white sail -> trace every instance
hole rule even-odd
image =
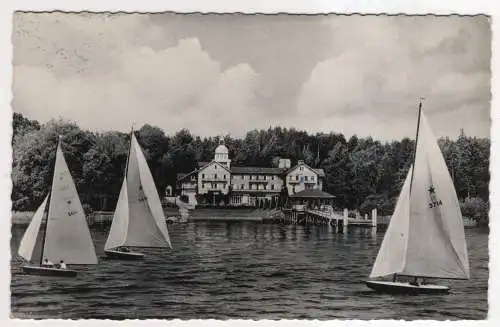
[[[401,272],[404,268],[406,253],[406,249],[408,238],[410,211],[410,192],[411,170],[411,166],[408,173],[399,196],[397,203],[379,251],[371,273],[370,278],[379,277]]]
[[[142,188],[148,204],[151,213],[164,239],[170,248],[171,246],[164,212],[159,195],[152,176],[149,167],[141,149],[134,135],[133,134],[132,141],[136,153]]]
[[[105,244],[105,250],[109,250],[124,245],[126,241],[128,232],[129,209],[128,205],[127,184],[127,180],[125,176],[122,186],[117,203],[112,222],[109,234],[107,240]]]
[[[35,213],[29,225],[24,234],[19,246],[18,253],[21,257],[28,261],[32,261],[36,244],[42,222],[48,199],[48,194],[44,200]]]
[[[442,278],[469,279],[469,265],[462,218],[457,196],[445,162],[437,142],[423,113],[421,111],[414,165],[410,170],[402,190],[374,266],[370,277],[378,277],[395,273],[412,276]]]
[[[66,264],[97,264],[97,259],[94,246],[83,209],[73,180],[66,163],[64,157],[60,144],[58,144],[53,179],[48,215],[43,256],[52,262],[56,263],[63,259]]]
[[[402,273],[406,275],[441,278],[469,279],[469,264],[462,217],[458,200],[451,177],[438,144],[422,111],[416,151],[410,199],[410,223],[405,266]]]
[[[119,226],[126,225],[126,237],[115,236],[114,231],[108,238],[120,239],[120,241],[109,240],[109,245],[114,244],[136,247],[171,247],[162,207],[150,172],[148,166],[141,149],[134,135],[132,133],[131,143],[125,182],[126,182],[126,193],[122,188],[123,198],[121,195],[117,207],[120,212],[119,214],[115,213],[114,220],[117,216],[120,220]],[[123,227],[116,227],[116,230],[124,231]],[[121,212],[127,212],[127,218],[124,218],[125,214]],[[127,200],[127,207],[122,203]]]

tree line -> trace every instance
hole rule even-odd
[[[347,139],[340,133],[318,133],[313,135],[291,128],[274,127],[266,130],[251,130],[242,138],[236,138],[226,135],[223,139],[230,152],[233,165],[269,167],[277,166],[279,158],[289,158],[293,163],[302,160],[312,167],[324,169],[326,176],[324,190],[336,196],[336,205],[367,212],[375,207],[384,214],[391,214],[412,160],[414,141],[406,138],[399,141],[383,142],[367,137],[352,136]],[[122,182],[130,135],[119,131],[94,132],[81,129],[76,123],[58,119],[42,124],[14,112],[13,125],[12,203],[14,211],[34,210],[42,201],[48,190],[52,173],[57,135],[63,135],[62,147],[81,199],[87,210],[114,210]],[[167,184],[175,188],[177,173],[187,173],[196,168],[198,162],[211,161],[221,137],[202,137],[193,135],[185,128],[170,136],[160,128],[146,124],[135,132],[149,165],[159,193],[163,195]],[[490,139],[467,136],[462,132],[457,139],[441,138],[439,143],[455,185],[463,210],[479,218],[487,218],[489,193],[488,186],[490,177],[489,173]]]

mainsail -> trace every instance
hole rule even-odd
[[[380,250],[376,260],[370,277],[378,277],[396,273],[411,276],[457,279],[469,279],[469,264],[462,217],[457,196],[443,156],[423,112],[420,112],[420,118],[414,162],[406,180]]]
[[[105,247],[106,250],[112,249],[121,246],[166,248],[171,246],[163,210],[158,193],[146,160],[138,143],[133,133],[131,133],[131,143],[125,177],[122,186],[109,235]]]
[[[35,213],[29,225],[24,234],[19,246],[18,253],[21,257],[28,261],[34,260],[36,244],[46,207],[48,198],[48,194],[44,200]]]
[[[49,206],[43,256],[53,262],[58,262],[61,260],[68,264],[97,264],[98,260],[96,255],[94,246],[83,209],[74,183],[64,158],[60,143],[57,148],[55,166]]]

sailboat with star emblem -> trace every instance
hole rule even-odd
[[[470,278],[468,255],[462,215],[453,182],[436,139],[422,110],[422,102],[419,105],[415,152],[412,165],[404,183],[397,203],[370,275],[370,279],[365,285],[376,291],[386,293],[400,293],[421,294],[448,293],[451,287],[427,283],[427,279],[462,279],[466,280]],[[382,278],[392,276],[391,282]]]

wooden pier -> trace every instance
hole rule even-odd
[[[378,222],[377,209],[373,209],[371,213],[371,217],[367,216],[354,218],[349,216],[349,212],[346,208],[341,212],[319,210],[296,207],[289,209],[284,209],[282,215],[275,222],[286,224],[309,225],[309,224],[316,225],[329,225],[335,227],[338,232],[346,231],[349,226],[367,227],[375,229],[380,225],[387,225],[390,217],[379,217],[383,220]]]

